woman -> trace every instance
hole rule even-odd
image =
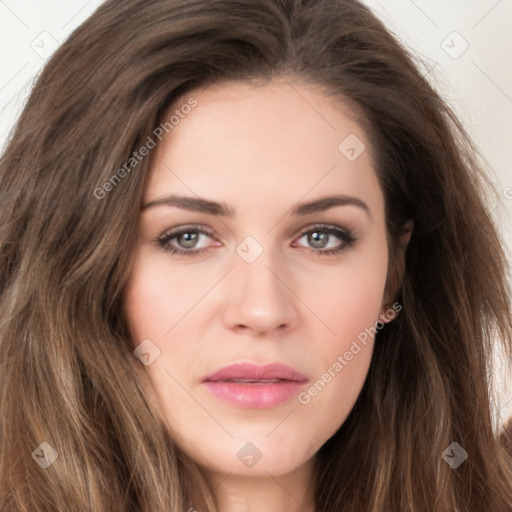
[[[38,80],[0,163],[0,186],[5,195],[1,241],[1,510],[188,511],[282,510],[329,511],[512,511],[510,434],[495,432],[489,366],[496,343],[512,358],[512,325],[503,249],[484,200],[490,188],[459,122],[412,64],[411,57],[364,6],[354,1],[310,0],[151,1],[107,2],[57,50]]]

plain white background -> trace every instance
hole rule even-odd
[[[512,261],[512,65],[512,0],[388,0],[384,1],[366,0],[366,2],[397,36],[421,60],[420,69],[458,114],[488,164],[488,169],[500,192],[501,204],[493,204],[491,208],[498,220]],[[37,74],[58,45],[101,4],[102,0],[55,0],[40,2],[33,0],[0,0],[0,148],[4,147],[7,136],[22,108]],[[512,416],[512,387],[497,363],[497,371],[500,375],[501,401],[495,405],[503,420]]]

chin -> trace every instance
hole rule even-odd
[[[254,477],[268,477],[269,473],[273,476],[286,475],[298,469],[312,459],[315,452],[307,453],[298,449],[302,443],[285,444],[266,441],[262,435],[260,440],[244,441],[233,439],[230,443],[208,447],[195,447],[195,453],[188,453],[198,464],[209,472]]]

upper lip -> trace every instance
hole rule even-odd
[[[274,363],[263,365],[259,365],[251,363],[236,363],[221,368],[213,373],[206,376],[202,382],[229,381],[234,381],[241,380],[250,382],[251,381],[259,382],[260,381],[277,381],[282,380],[300,382],[308,382],[307,377],[295,369],[287,365],[279,363]]]

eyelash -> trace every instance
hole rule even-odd
[[[340,239],[343,243],[340,247],[325,250],[319,249],[307,249],[311,254],[320,255],[333,255],[338,254],[350,247],[358,240],[351,230],[343,229],[333,225],[325,224],[319,224],[301,232],[297,239],[299,239],[306,235],[315,231],[332,235]],[[193,257],[203,253],[209,250],[209,248],[195,249],[187,250],[179,249],[170,245],[170,241],[184,234],[192,232],[209,236],[213,238],[212,233],[205,229],[194,226],[187,226],[169,233],[164,233],[154,241],[165,251],[175,255],[184,255]]]

